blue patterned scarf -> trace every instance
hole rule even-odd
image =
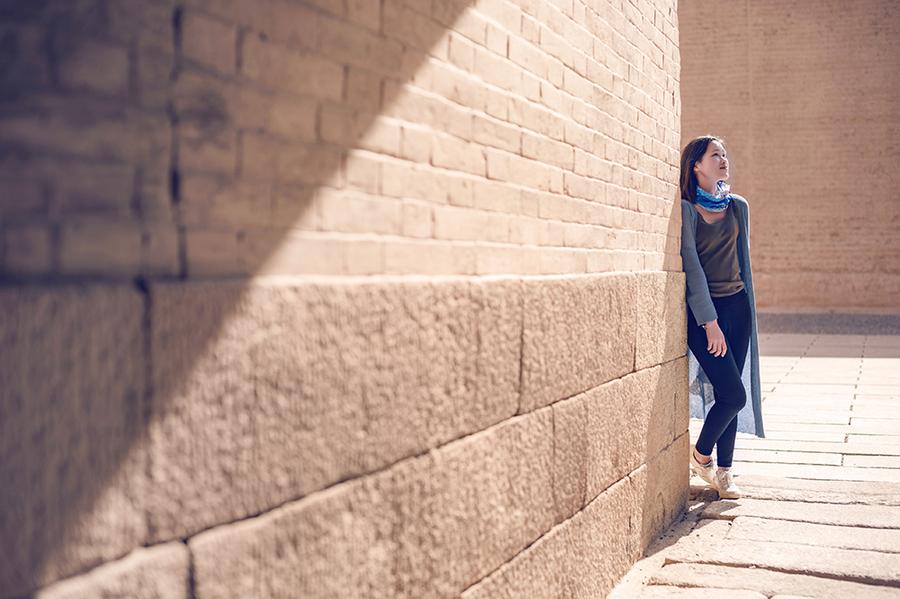
[[[730,188],[724,180],[717,182],[715,195],[703,190],[698,184],[697,189],[696,202],[702,207],[711,212],[721,212],[726,210],[731,201],[732,197],[729,192]]]

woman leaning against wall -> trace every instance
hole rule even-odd
[[[728,191],[729,163],[723,140],[713,136],[702,136],[690,141],[682,151],[680,184],[682,199],[682,260],[686,277],[687,329],[692,417],[705,415],[703,427],[691,452],[690,462],[692,471],[717,490],[721,498],[736,498],[742,495],[732,476],[732,464],[737,431],[750,432],[763,438],[755,302],[749,251],[749,210],[747,200]],[[712,456],[715,445],[717,462]]]

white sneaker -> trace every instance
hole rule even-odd
[[[716,479],[715,474],[716,468],[715,459],[710,456],[710,461],[706,464],[702,464],[697,460],[693,449],[692,448],[690,459],[690,470],[714,488],[716,488]]]
[[[736,499],[742,497],[742,490],[734,483],[733,476],[730,469],[724,470],[717,470],[715,476],[715,487],[719,494],[720,498],[727,499]]]

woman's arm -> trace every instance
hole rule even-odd
[[[683,268],[686,275],[686,295],[688,304],[699,324],[702,324],[717,320],[717,313],[709,292],[708,283],[697,253],[694,229],[694,215],[690,213],[695,210],[690,203],[682,200],[682,235],[681,252]]]

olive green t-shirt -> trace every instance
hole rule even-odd
[[[698,219],[696,237],[696,245],[699,258],[707,279],[711,297],[722,297],[734,294],[744,288],[737,253],[738,224],[734,214],[734,206],[733,202],[728,205],[724,219],[712,224],[707,223],[701,215]]]

